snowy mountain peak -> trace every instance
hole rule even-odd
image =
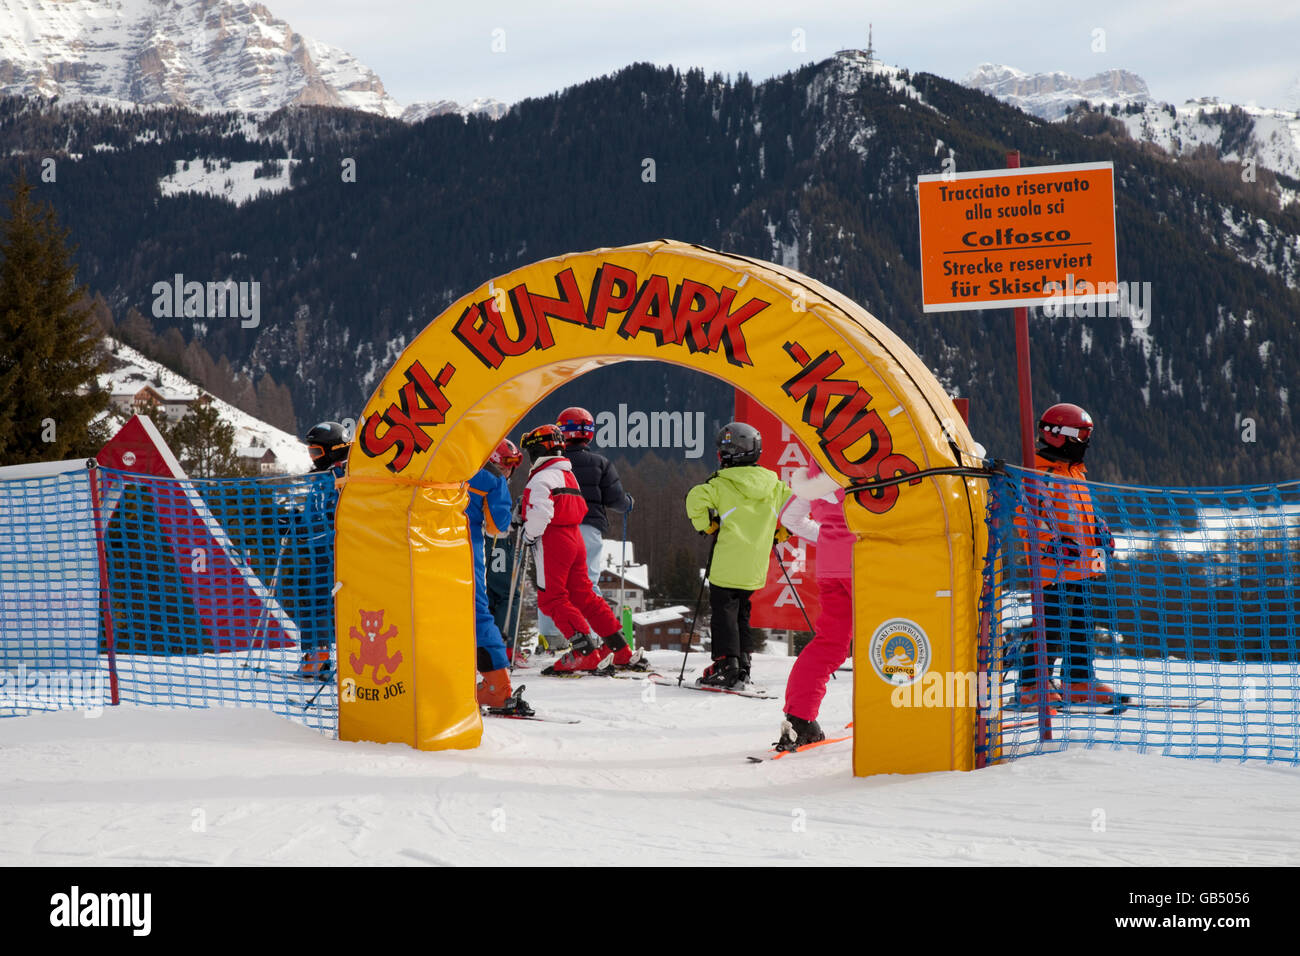
[[[479,97],[464,106],[452,100],[439,100],[414,103],[406,107],[401,114],[401,119],[408,123],[417,123],[434,116],[449,114],[455,114],[465,117],[472,115],[482,115],[494,120],[503,117],[509,110],[508,104],[493,98]]]
[[[1075,104],[1085,100],[1095,104],[1111,104],[1148,103],[1151,98],[1147,85],[1141,77],[1126,70],[1116,69],[1105,71],[1084,79],[1079,79],[1060,71],[1030,74],[1007,65],[985,63],[980,65],[962,81],[965,86],[987,93],[1009,104],[1044,119],[1053,120],[1065,115]]]
[[[385,90],[378,76],[348,53],[296,33],[261,4],[240,0],[0,0],[0,93],[189,107],[198,110],[272,110],[289,105],[318,105],[347,107],[397,117],[402,109]]]

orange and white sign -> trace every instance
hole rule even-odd
[[[1112,163],[1111,162],[926,175],[918,176],[923,303],[926,313],[983,308],[1116,301],[1118,292]]]

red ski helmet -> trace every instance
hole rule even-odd
[[[548,423],[535,428],[524,435],[521,440],[521,447],[534,462],[543,457],[562,455],[565,443],[562,433],[557,425]]]
[[[1041,416],[1038,423],[1039,438],[1044,444],[1060,450],[1070,442],[1087,447],[1094,427],[1090,415],[1079,406],[1067,403],[1059,403],[1048,408]]]
[[[557,424],[565,440],[571,442],[581,442],[585,443],[591,441],[595,433],[595,426],[594,419],[590,412],[581,407],[574,406],[565,409],[558,417]]]
[[[522,455],[517,447],[508,439],[503,439],[489,457],[489,461],[497,466],[508,479],[522,461]]]

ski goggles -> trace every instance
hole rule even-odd
[[[1072,438],[1080,442],[1089,442],[1092,430],[1092,426],[1088,426],[1078,427],[1066,425],[1052,425],[1045,427],[1045,430],[1053,434],[1060,435],[1068,438]]]
[[[324,446],[314,444],[308,446],[308,452],[311,458],[315,460],[322,458],[327,454],[327,450]],[[329,451],[335,450],[335,449],[348,447],[346,443],[333,446]]]

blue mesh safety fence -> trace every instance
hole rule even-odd
[[[333,616],[335,483],[330,473],[260,479],[176,480],[101,469],[105,548],[117,677],[122,702],[176,707],[259,706],[325,731],[335,731],[337,720]]]
[[[9,715],[38,710],[101,706],[109,697],[108,675],[100,662],[100,579],[90,470],[84,460],[50,465],[0,468],[0,714]]]
[[[64,695],[47,706],[100,706],[112,702],[173,707],[261,707],[330,733],[337,725],[333,616],[335,483],[332,473],[258,479],[204,480],[159,478],[102,468],[87,471],[83,463],[80,472],[5,480],[5,468],[0,470],[0,669],[12,690],[16,674],[26,680],[24,696],[0,699],[0,708],[11,714],[36,709],[31,688],[63,672],[79,670],[96,675],[94,692],[75,698]],[[107,601],[101,601],[100,578],[106,582]]]
[[[1145,488],[1099,484],[1009,468],[990,481],[989,510],[990,541],[982,605],[981,666],[989,678],[977,746],[988,763],[1075,746],[1120,746],[1184,757],[1300,763],[1300,482],[1269,486],[1195,489]]]

